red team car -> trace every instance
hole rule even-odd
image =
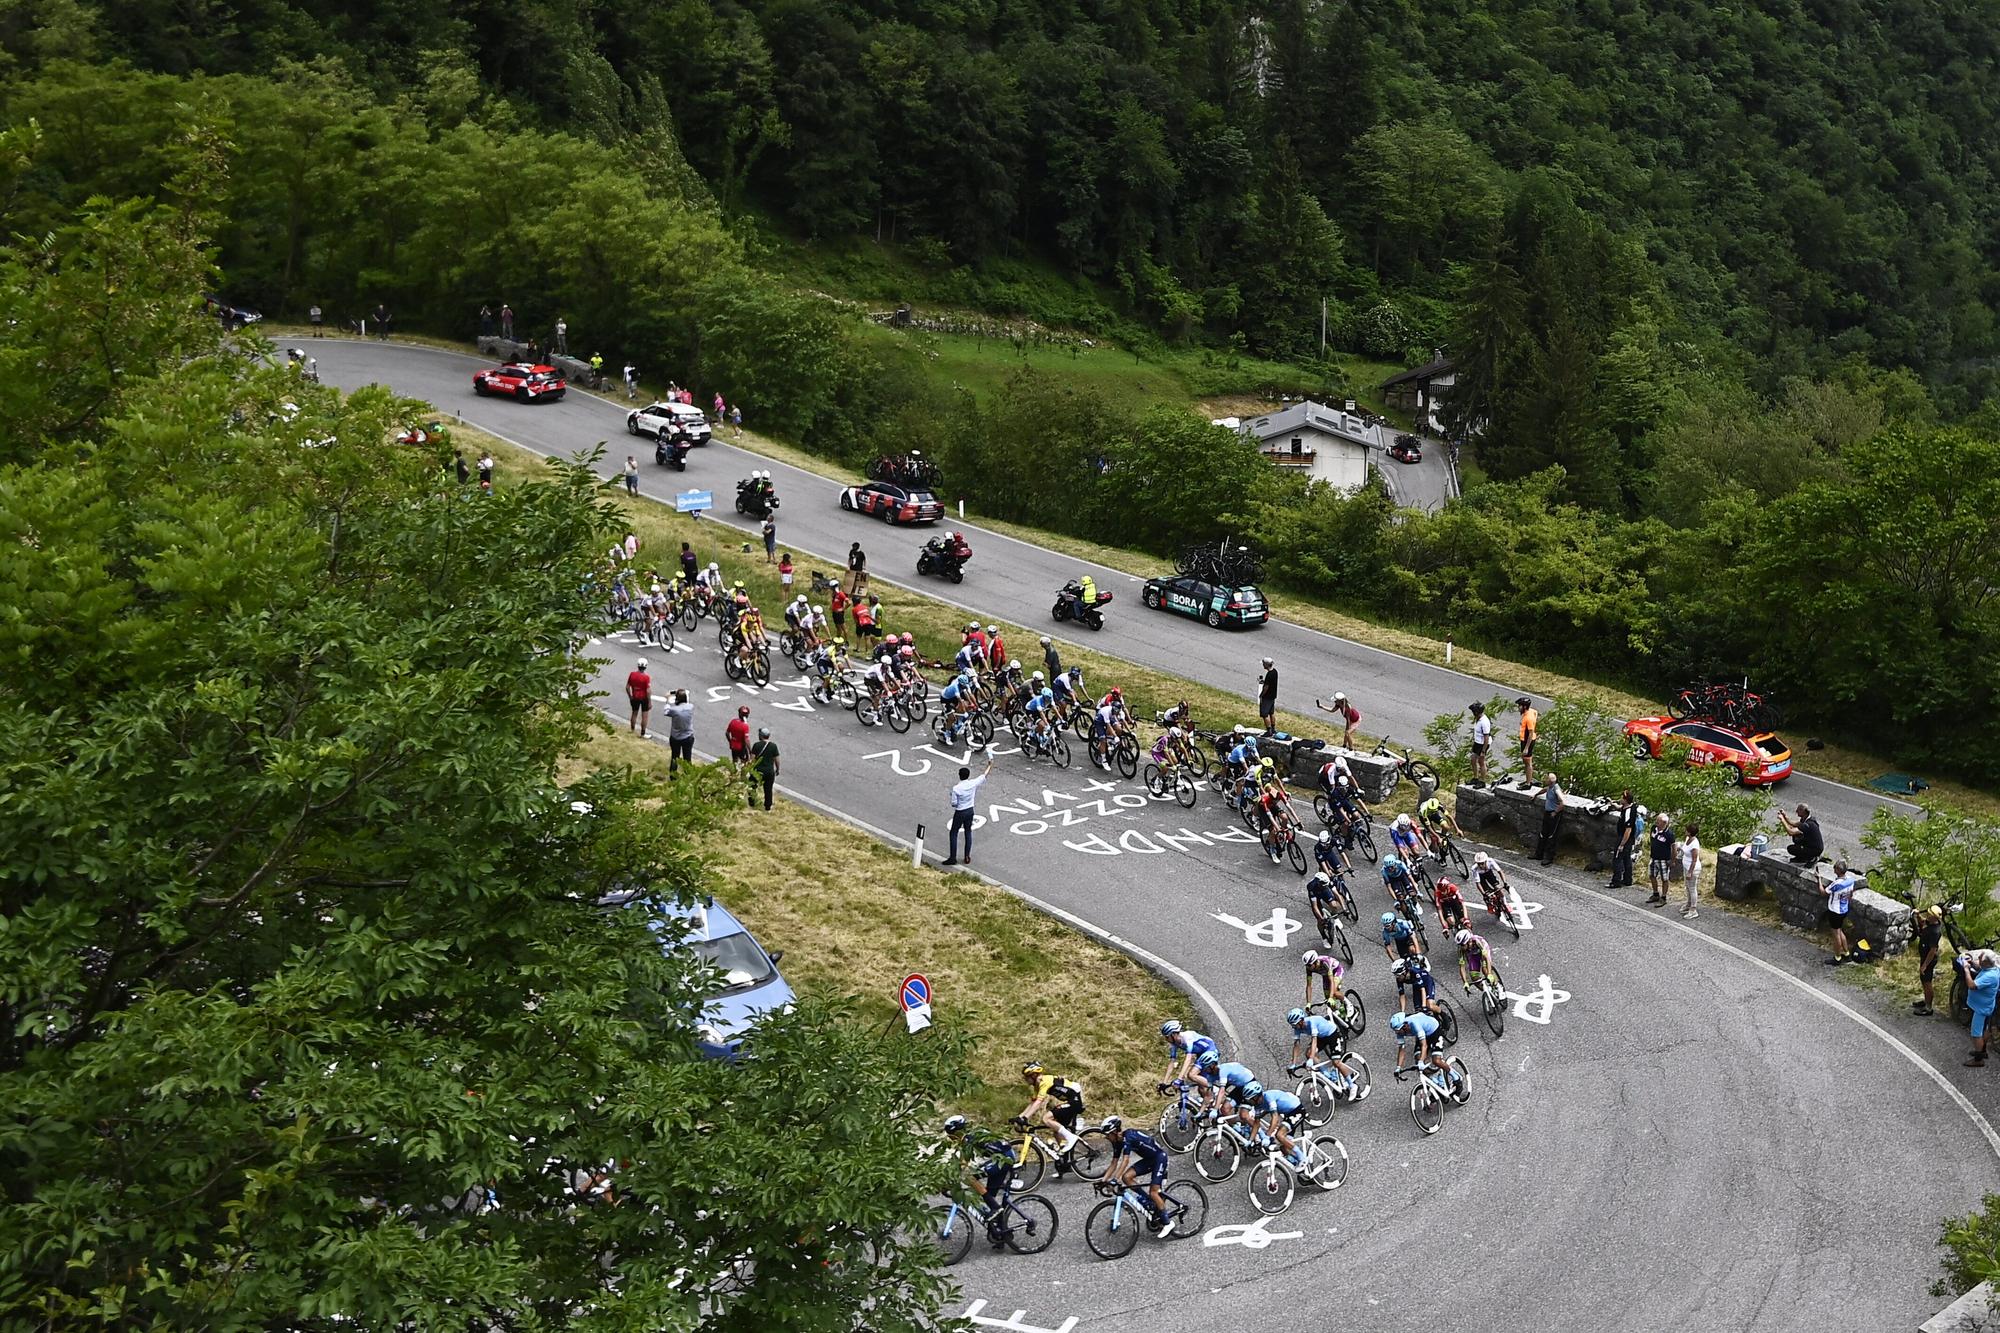
[[[1718,764],[1734,769],[1742,786],[1772,785],[1783,780],[1792,773],[1792,756],[1787,744],[1769,732],[1749,734],[1705,720],[1692,719],[1678,721],[1669,717],[1642,717],[1626,722],[1624,731],[1631,740],[1634,757],[1644,759],[1657,758],[1666,739],[1686,740],[1691,747],[1687,762],[1691,767]]]
[[[558,401],[566,394],[567,383],[561,372],[549,365],[521,363],[511,363],[476,373],[473,378],[474,392],[481,396],[511,396],[522,402]]]

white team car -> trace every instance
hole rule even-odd
[[[630,434],[659,438],[676,433],[692,445],[706,444],[712,434],[710,424],[702,409],[689,404],[657,402],[627,414],[627,427]]]

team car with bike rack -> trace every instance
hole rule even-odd
[[[670,402],[656,402],[627,413],[626,423],[629,434],[651,437],[657,441],[682,440],[688,448],[703,445],[712,437],[712,429],[706,415],[701,409],[690,404]]]
[[[1147,579],[1142,591],[1142,603],[1150,609],[1163,610],[1203,621],[1211,627],[1248,627],[1264,623],[1269,617],[1268,605],[1260,589],[1251,585],[1228,587],[1189,575],[1166,575]]]
[[[473,376],[472,387],[478,396],[499,396],[512,397],[522,402],[559,401],[566,393],[567,385],[565,377],[554,366],[521,362],[505,364],[478,372]]]
[[[930,490],[877,481],[843,488],[840,495],[840,508],[855,511],[896,524],[926,524],[938,522],[943,516],[943,505]]]
[[[1651,716],[1632,719],[1624,725],[1624,733],[1631,741],[1634,758],[1645,759],[1657,758],[1666,742],[1679,739],[1689,744],[1688,766],[1695,767],[1720,764],[1736,769],[1741,786],[1772,785],[1792,775],[1792,754],[1786,743],[1770,732],[1747,733],[1706,720]]]

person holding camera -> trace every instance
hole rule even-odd
[[[1779,811],[1778,818],[1783,830],[1792,839],[1787,848],[1788,857],[1795,864],[1816,865],[1824,853],[1824,839],[1818,820],[1804,803],[1795,806],[1796,820]]]

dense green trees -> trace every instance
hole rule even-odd
[[[35,1328],[800,1328],[932,1326],[946,1290],[897,1228],[952,1169],[919,1153],[917,1129],[963,1077],[960,1040],[890,1041],[817,1003],[772,1022],[740,1066],[697,1057],[694,1031],[714,974],[658,930],[648,905],[600,906],[613,890],[691,904],[706,878],[695,844],[735,785],[683,780],[668,790],[613,772],[560,786],[556,766],[600,720],[583,693],[596,556],[615,532],[596,479],[579,463],[487,498],[451,480],[448,455],[392,442],[414,406],[370,390],[343,397],[227,349],[198,309],[207,267],[189,211],[107,203],[0,259],[0,355],[10,369],[0,485],[0,1174],[0,1323]],[[616,1202],[577,1187],[603,1174]]]

